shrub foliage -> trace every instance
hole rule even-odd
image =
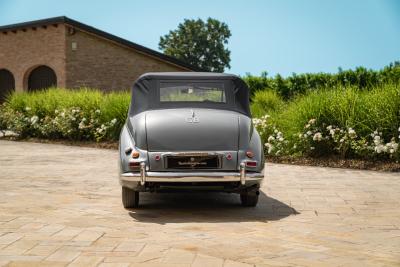
[[[257,91],[266,89],[276,91],[283,99],[290,99],[297,95],[300,95],[306,93],[311,90],[315,90],[321,88],[333,88],[346,86],[353,86],[362,89],[375,87],[389,83],[400,83],[400,62],[397,61],[388,65],[381,70],[376,71],[367,69],[363,67],[359,67],[354,70],[345,70],[339,69],[338,73],[334,74],[326,73],[313,73],[297,74],[293,73],[290,77],[284,78],[279,74],[274,77],[268,77],[267,72],[263,72],[260,76],[247,75],[243,78],[249,87],[252,95]]]
[[[338,155],[343,158],[374,158],[400,160],[400,152],[398,148],[400,136],[400,85],[387,84],[379,87],[375,87],[368,90],[363,90],[353,87],[342,87],[334,89],[323,89],[312,91],[305,95],[296,97],[293,101],[286,102],[284,108],[278,111],[272,111],[253,120],[265,143],[265,149],[266,153],[273,156],[288,155],[324,156]],[[253,103],[259,103],[257,93]]]
[[[105,94],[99,91],[87,88],[76,90],[71,90],[55,88],[47,90],[30,93],[26,92],[11,95],[7,103],[0,108],[0,129],[9,129],[18,133],[21,138],[28,137],[37,137],[51,139],[57,139],[62,138],[76,140],[118,140],[120,129],[125,121],[130,99],[130,94],[126,92],[116,92]]]

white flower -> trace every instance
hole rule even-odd
[[[322,134],[319,132],[318,132],[314,134],[313,139],[315,141],[319,141],[317,142],[321,141],[322,137]]]
[[[383,145],[379,145],[374,148],[375,152],[377,152],[379,155],[383,150]]]
[[[374,137],[374,141],[375,145],[376,145],[380,144],[380,137],[381,136],[377,135]]]
[[[114,125],[117,121],[117,119],[115,118],[111,120],[111,124]]]
[[[102,112],[98,109],[96,109],[95,112],[96,114],[100,114]]]
[[[307,134],[309,136],[313,135],[312,134],[312,132],[311,131],[307,131],[306,135]]]
[[[316,148],[314,147],[310,147],[311,150],[314,150]]]
[[[281,136],[278,140],[281,142],[285,141],[284,140],[283,136],[282,138]]]
[[[32,125],[36,124],[39,118],[37,117],[39,116],[34,115],[36,116],[32,116],[30,119],[30,121]]]
[[[316,119],[310,119],[309,124],[314,124],[316,121]]]
[[[268,142],[274,141],[276,139],[272,136],[269,136],[267,140],[268,140]]]
[[[342,143],[343,143],[345,139],[343,138],[341,138],[339,142]]]
[[[383,151],[386,152],[388,151],[388,147],[386,146],[387,145],[383,146]]]
[[[351,128],[349,128],[348,131],[349,135],[351,138],[355,138],[357,136],[355,130]]]
[[[273,149],[273,145],[269,143],[265,143],[265,145],[268,149],[267,153],[270,154],[271,153]]]
[[[310,127],[310,124],[308,124],[306,125],[305,126],[306,129]]]
[[[26,111],[30,111],[32,109],[30,107],[26,107],[25,109]],[[399,129],[400,129],[400,128],[399,127]]]
[[[398,129],[399,133],[400,131],[400,126]]]
[[[331,129],[330,131],[330,135],[333,137],[335,134],[335,130]]]
[[[325,128],[330,131],[331,131],[333,127],[330,125]]]

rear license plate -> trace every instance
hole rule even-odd
[[[214,155],[209,155],[211,156],[168,156],[166,160],[166,168],[171,169],[216,169],[221,167],[220,164],[220,160],[218,156]]]

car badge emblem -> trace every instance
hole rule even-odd
[[[194,110],[191,109],[191,117],[189,117],[185,119],[187,121],[185,122],[192,123],[199,123],[199,118],[195,116],[197,115],[195,114]]]

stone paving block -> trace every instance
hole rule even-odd
[[[206,267],[204,266],[211,267],[222,267],[224,263],[224,259],[219,258],[215,257],[207,256],[208,255],[197,254],[191,266],[194,267]]]
[[[120,263],[101,263],[97,266],[100,267],[127,267],[131,264],[128,262],[124,263],[122,262]]]
[[[166,253],[165,257],[163,258],[163,262],[167,263],[178,264],[192,264],[196,255],[195,253],[183,250],[177,249],[169,249]]]
[[[97,266],[103,259],[103,257],[94,256],[90,256],[84,255],[86,256],[80,256],[77,258],[67,266],[76,267],[84,267]]]
[[[70,262],[72,261],[79,256],[81,252],[77,250],[69,250],[65,249],[62,247],[46,258],[47,261],[66,262]]]
[[[0,245],[7,245],[12,243],[22,238],[23,236],[23,234],[17,233],[7,233],[0,236]]]
[[[37,231],[36,232],[36,233],[43,234],[48,234],[50,235],[60,231],[64,228],[66,227],[62,225],[53,224],[55,225],[47,225],[43,227]]]
[[[12,261],[6,266],[9,267],[64,267],[65,265],[64,263],[47,261],[34,262],[30,261]]]
[[[20,255],[0,255],[0,262],[8,262],[17,261],[30,262],[34,263],[43,260],[43,257],[41,256]]]
[[[16,241],[10,245],[0,251],[0,255],[21,255],[26,251],[30,249],[36,245],[37,243],[37,241],[33,241],[29,240],[19,239],[20,240]]]
[[[87,231],[83,231],[83,232],[76,236],[73,240],[76,241],[95,241],[103,235],[103,233],[101,232]]]
[[[126,251],[130,252],[138,253],[143,249],[146,244],[144,243],[137,242],[136,240],[130,240],[128,241],[124,241],[119,244],[114,250],[115,251]],[[135,255],[133,253],[131,254]]]
[[[59,240],[61,241],[66,240],[70,240],[82,232],[83,230],[79,228],[71,227],[68,227],[64,228],[60,231],[56,233],[51,236],[50,240]]]
[[[255,265],[249,264],[248,264],[240,262],[229,260],[225,260],[223,266],[224,267],[251,267]]]
[[[57,250],[57,249],[61,247],[58,245],[38,245],[25,252],[25,255],[42,256],[48,256]]]

